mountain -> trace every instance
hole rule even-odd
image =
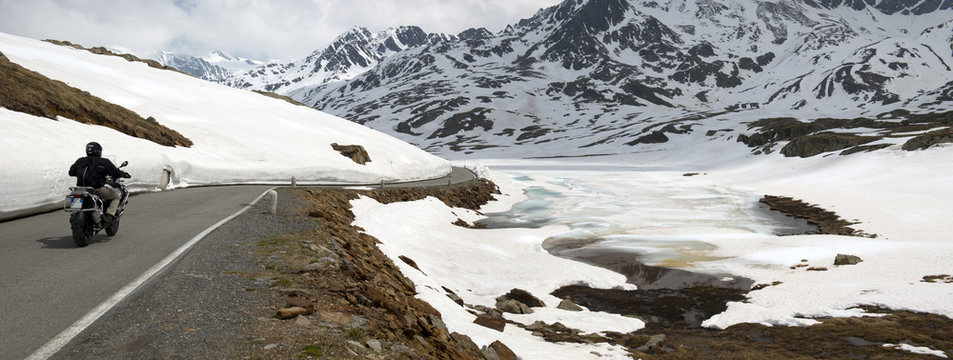
[[[750,0],[567,0],[494,34],[472,29],[455,36],[427,34],[414,27],[413,41],[395,42],[393,47],[381,46],[381,39],[393,39],[394,30],[376,34],[357,28],[302,62],[258,69],[228,83],[233,86],[276,91],[327,112],[376,128],[434,152],[470,152],[491,149],[527,148],[540,155],[618,152],[656,149],[674,137],[707,135],[701,139],[732,140],[749,133],[748,124],[754,120],[784,116],[802,119],[876,117],[902,110],[915,113],[953,110],[949,98],[953,82],[953,5],[951,0],[823,0],[789,0],[773,2]]]
[[[203,59],[208,63],[227,69],[229,73],[232,73],[245,71],[265,65],[275,61],[267,61],[255,60],[234,56],[224,51],[219,50],[213,52],[208,56]]]
[[[457,38],[440,34],[427,34],[420,27],[410,26],[384,30],[376,33],[362,27],[356,27],[335,39],[327,48],[316,51],[304,59],[284,64],[271,64],[231,76],[222,82],[232,87],[252,89],[283,93],[287,93],[303,87],[312,87],[334,82],[346,81],[372,68],[385,58],[408,49],[443,41],[455,40]]]
[[[229,69],[213,64],[206,60],[195,56],[178,54],[163,51],[152,58],[163,65],[171,67],[183,72],[205,80],[218,82],[223,81],[230,73]]]

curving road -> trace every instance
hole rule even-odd
[[[110,238],[101,233],[95,236],[87,248],[78,248],[72,243],[67,213],[58,211],[0,223],[0,321],[0,360],[25,359],[59,334],[179,248],[217,223],[241,210],[271,186],[262,185],[189,188],[166,192],[141,194],[131,198],[117,235]],[[455,167],[451,176],[440,179],[386,186],[435,186],[466,182],[475,178],[471,171]]]

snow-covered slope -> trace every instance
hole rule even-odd
[[[791,0],[776,2],[749,0],[567,0],[492,35],[451,37],[407,47],[392,55],[349,69],[349,74],[328,82],[326,73],[303,67],[278,71],[257,70],[268,80],[231,85],[273,90],[330,113],[385,131],[434,152],[466,151],[517,146],[538,154],[614,153],[656,148],[645,136],[674,121],[678,131],[664,131],[670,135],[694,135],[697,141],[707,141],[690,125],[726,112],[756,111],[749,117],[788,116],[800,118],[873,116],[900,108],[916,112],[950,110],[953,102],[936,100],[953,85],[953,9],[950,1],[831,1]],[[347,34],[336,42],[332,49],[349,47]],[[746,127],[734,126],[729,129],[737,136]]]
[[[172,71],[157,70],[140,63],[0,33],[0,51],[13,62],[147,117],[154,117],[159,123],[177,131],[195,143],[189,148],[171,148],[122,134],[109,128],[81,124],[64,118],[54,121],[0,108],[0,164],[0,217],[58,203],[74,181],[66,172],[76,158],[83,156],[84,143],[97,140],[104,146],[104,155],[116,161],[129,160],[130,185],[144,189],[154,188],[165,170],[172,173],[172,185],[272,182],[289,182],[292,176],[304,183],[376,183],[442,177],[451,170],[447,162],[392,137],[337,117],[250,92],[226,87]],[[362,145],[370,155],[371,162],[361,166],[332,149],[331,143]]]

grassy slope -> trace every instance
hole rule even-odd
[[[144,118],[132,111],[115,104],[110,103],[87,92],[70,86],[60,81],[53,80],[10,61],[0,53],[0,106],[14,111],[26,113],[55,120],[60,116],[84,123],[109,127],[128,135],[149,140],[165,146],[191,146],[193,142],[174,130],[157,123],[153,118]]]

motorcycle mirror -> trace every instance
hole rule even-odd
[[[119,167],[120,168],[124,167],[128,165],[128,161],[124,161]]]

